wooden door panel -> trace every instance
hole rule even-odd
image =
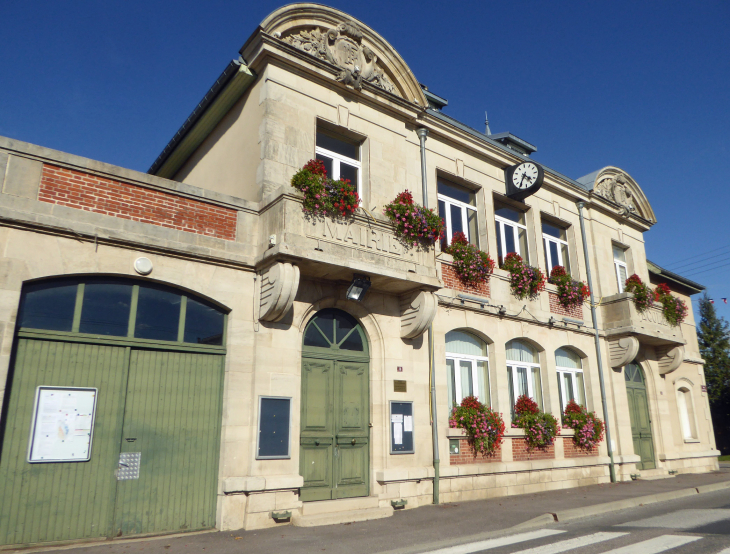
[[[302,386],[301,433],[302,437],[333,437],[333,394],[334,362],[327,360],[316,360],[304,358],[302,364]]]
[[[303,487],[301,493],[301,501],[332,499],[333,481],[333,461],[334,446],[331,441],[323,443],[319,441],[309,440],[301,444],[300,453],[300,473],[303,477]]]
[[[337,362],[337,384],[338,396],[336,400],[337,434],[340,435],[366,437],[368,433],[369,416],[368,387],[368,380],[367,363]]]

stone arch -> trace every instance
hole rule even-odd
[[[489,346],[496,344],[490,337],[481,331],[477,329],[470,327],[457,327],[449,330],[444,334],[447,334],[453,331],[458,331],[470,334],[485,342]]]
[[[337,78],[359,90],[364,82],[373,85],[373,90],[380,90],[393,94],[423,107],[427,105],[424,93],[415,77],[405,62],[393,47],[382,37],[368,26],[342,11],[326,6],[309,3],[295,3],[278,9],[265,18],[260,25],[263,32],[283,41],[304,52],[337,68],[341,72]]]
[[[594,181],[588,184],[592,189],[592,195],[600,197],[617,207],[619,214],[627,218],[633,215],[638,216],[653,225],[657,220],[649,202],[645,194],[633,178],[621,169],[613,166],[608,166],[596,172]]]

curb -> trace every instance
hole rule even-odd
[[[730,489],[730,480],[718,483],[690,488],[621,500],[574,509],[555,512],[547,515],[553,516],[555,522],[563,523],[583,518],[644,505],[673,500],[694,495]]]

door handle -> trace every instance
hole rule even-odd
[[[315,440],[315,445],[318,446],[320,445],[320,441],[319,440]]]
[[[352,445],[355,445],[356,443],[356,439],[353,438],[351,442]]]

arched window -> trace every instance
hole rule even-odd
[[[687,441],[692,440],[697,438],[692,397],[690,389],[686,387],[680,387],[677,391],[677,400],[679,416],[684,440]]]
[[[451,331],[446,334],[446,361],[448,373],[449,397],[449,412],[455,405],[459,405],[464,397],[472,395],[477,397],[479,401],[489,406],[490,402],[488,370],[488,351],[486,342],[471,334],[463,331]]]
[[[184,293],[178,289],[137,280],[120,278],[89,277],[77,279],[56,279],[30,283],[24,286],[19,317],[20,327],[26,329],[47,330],[103,336],[111,336],[212,345],[222,345],[225,325],[225,312],[220,308],[200,298]]]
[[[584,378],[581,358],[576,352],[568,348],[563,347],[556,350],[555,354],[557,375],[558,381],[561,405],[561,412],[563,412],[569,401],[573,400],[578,404],[586,407],[584,383]]]
[[[367,341],[360,325],[357,320],[345,312],[334,308],[328,308],[320,311],[308,322],[304,335],[304,346],[358,352],[364,352]]]
[[[511,340],[506,345],[507,370],[508,368],[510,394],[513,409],[518,397],[522,395],[526,395],[533,399],[542,410],[542,400],[539,358],[537,351],[527,342],[519,340]]]

